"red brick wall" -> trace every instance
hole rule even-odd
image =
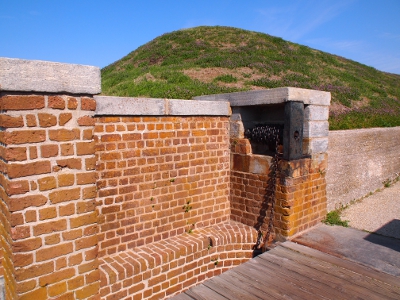
[[[97,268],[97,215],[95,210],[96,180],[93,133],[94,123],[92,118],[96,105],[94,99],[87,97],[75,97],[64,95],[21,95],[10,93],[2,93],[0,100],[1,113],[0,122],[4,130],[0,132],[1,178],[1,219],[3,226],[1,230],[4,274],[6,283],[6,299],[44,299],[54,297],[65,299],[84,299],[96,294],[99,288],[99,272]]]
[[[99,177],[97,184],[98,191],[97,208],[99,215],[99,253],[100,257],[158,241],[200,228],[229,220],[230,211],[229,200],[229,156],[228,117],[99,117],[96,122],[95,132],[97,144],[98,173]]]
[[[326,216],[327,210],[327,200],[325,175],[327,166],[327,154],[320,154],[312,158],[308,158],[292,161],[281,161],[279,165],[279,175],[277,187],[276,200],[275,227],[276,233],[283,237],[290,237],[319,223]]]
[[[315,225],[326,216],[326,185],[325,176],[327,164],[327,154],[319,154],[309,158],[292,161],[279,160],[275,188],[275,201],[272,238],[285,239]],[[271,171],[272,157],[253,155],[250,143],[247,139],[231,139],[231,203],[232,220],[260,229],[265,233],[267,230],[270,217],[271,205],[270,195],[274,195],[274,189],[272,184]]]

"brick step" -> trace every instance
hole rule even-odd
[[[183,291],[209,278],[221,273],[252,258],[254,245],[258,235],[254,228],[234,221],[229,222],[215,225],[205,228],[196,229],[191,233],[186,233],[153,243],[131,249],[101,258],[99,262],[101,286],[100,291],[101,299],[163,299]]]

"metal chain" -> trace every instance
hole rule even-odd
[[[271,165],[270,182],[270,193],[266,194],[270,203],[270,215],[266,235],[265,233],[264,239],[261,229],[258,230],[258,236],[256,246],[258,250],[262,245],[262,252],[265,252],[267,250],[268,244],[269,239],[272,232],[273,226],[275,208],[276,198],[276,184],[278,172],[279,154],[279,144],[280,128],[275,126],[259,125],[251,129],[247,129],[245,133],[246,137],[259,143],[265,144],[269,144],[271,142],[275,142],[275,153],[273,157]],[[265,214],[264,221],[267,215]]]

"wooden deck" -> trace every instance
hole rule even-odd
[[[191,288],[185,292],[172,298],[174,300],[182,300],[205,299],[209,300],[262,299],[375,299],[379,300],[386,299],[400,299],[400,278],[376,270],[347,260],[343,259],[288,241],[246,263],[228,271],[221,275],[208,280],[197,286]]]

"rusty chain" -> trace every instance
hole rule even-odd
[[[271,162],[270,182],[269,186],[270,190],[266,196],[270,203],[270,211],[269,220],[268,224],[267,231],[264,237],[260,227],[258,230],[258,236],[256,246],[257,249],[260,249],[262,245],[262,252],[266,251],[268,246],[268,242],[270,238],[273,228],[274,214],[275,210],[276,196],[276,184],[278,172],[279,154],[279,144],[280,128],[276,126],[259,125],[251,129],[247,129],[245,133],[246,137],[259,143],[266,144],[273,142],[275,143],[275,153]],[[266,212],[264,219],[268,216]]]

